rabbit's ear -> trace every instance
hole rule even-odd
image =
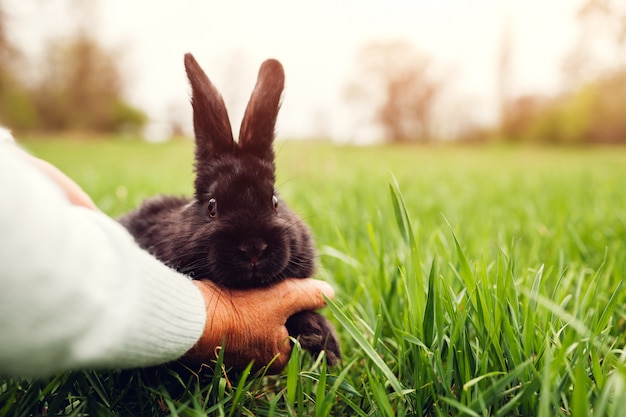
[[[246,109],[241,126],[239,144],[243,150],[256,154],[266,159],[273,160],[272,144],[274,137],[274,131],[277,117],[280,106],[280,100],[284,85],[284,73],[282,65],[277,60],[269,59],[262,64],[259,71],[257,82]]]
[[[186,53],[184,59],[185,67],[192,90],[192,99],[194,130],[196,141],[196,157],[198,162],[208,160],[215,152],[219,153],[234,147],[232,131],[227,112],[223,99],[195,59],[192,54]]]

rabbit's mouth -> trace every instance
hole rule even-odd
[[[285,278],[282,272],[284,266],[276,264],[276,260],[264,253],[263,255],[251,256],[244,261],[245,269],[241,271],[239,278],[230,282],[239,281],[238,286],[242,288],[267,287]]]
[[[222,248],[218,256],[210,254],[209,259],[213,258],[217,262],[211,265],[212,270],[208,275],[218,283],[226,287],[241,289],[266,287],[280,281],[286,277],[283,273],[288,263],[285,255],[288,250],[278,251],[263,241],[248,241],[244,244],[240,244],[227,251]]]

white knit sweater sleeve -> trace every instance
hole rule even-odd
[[[0,375],[40,376],[63,370],[82,368],[122,368],[154,365],[178,358],[194,345],[203,331],[206,318],[206,309],[202,295],[188,278],[170,269],[139,248],[124,228],[102,213],[71,205],[60,190],[24,158],[15,145],[0,142]]]

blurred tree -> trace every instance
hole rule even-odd
[[[48,49],[43,72],[33,91],[36,108],[39,115],[39,128],[48,131],[72,130],[77,131],[108,132],[122,132],[137,133],[146,122],[146,116],[140,111],[127,104],[123,99],[123,82],[117,63],[115,53],[105,50],[94,38],[82,30],[69,41],[53,41]]]
[[[533,95],[524,95],[503,103],[502,117],[501,115],[499,134],[503,135],[507,140],[514,141],[524,141],[528,140],[528,128],[533,122],[535,118],[549,106],[550,98]]]
[[[626,66],[626,3],[621,0],[585,0],[577,13],[580,30],[578,39],[574,47],[565,60],[563,66],[570,86],[575,85],[598,76],[607,70],[611,71]]]
[[[554,97],[544,97],[530,96],[518,98],[507,102],[505,116],[501,121],[501,131],[506,139],[518,141],[528,141],[561,144],[607,144],[626,143],[626,3],[610,0],[585,0],[578,13],[578,18],[581,26],[579,38],[573,50],[564,62],[567,89],[565,93]]]
[[[431,74],[431,60],[417,52],[413,46],[405,42],[385,42],[368,44],[360,50],[357,58],[361,73],[348,87],[348,94],[350,99],[375,103],[374,120],[385,130],[385,138],[392,142],[428,142],[432,140],[432,119],[434,107],[441,92],[443,83],[434,79]]]
[[[508,140],[562,144],[609,144],[626,143],[626,67],[583,84],[571,92],[552,98],[532,96],[518,98],[510,103],[507,110],[508,117],[504,120],[502,130],[506,132]]]
[[[565,105],[567,118],[562,121],[563,130],[569,128],[569,134],[563,136],[566,140],[576,136],[578,142],[585,141],[593,143],[603,143],[607,144],[626,143],[626,67],[622,67],[585,84],[572,95],[569,101]],[[575,127],[579,128],[574,136]]]
[[[556,106],[559,110],[554,114],[560,121],[556,136],[560,142],[622,143],[626,142],[626,3],[620,0],[585,0],[579,10],[577,15],[580,27],[579,40],[563,64],[569,86],[574,91],[566,97],[558,101]]]
[[[77,27],[67,39],[49,39],[43,62],[35,64],[26,61],[10,42],[7,33],[6,18],[0,1],[0,122],[17,131],[63,131],[68,130],[101,133],[121,132],[132,134],[138,134],[147,121],[147,116],[124,100],[124,83],[118,63],[119,54],[104,48],[92,34],[95,23],[96,3],[79,0],[71,0],[72,9],[76,14]],[[37,79],[24,79],[23,67],[38,67]]]
[[[498,53],[497,70],[497,95],[499,110],[500,121],[504,121],[510,116],[506,113],[509,108],[508,104],[510,99],[510,95],[512,79],[512,69],[513,43],[512,28],[510,22],[509,16],[505,15],[502,26],[501,33],[500,45]]]
[[[1,2],[0,4],[0,125],[5,125],[17,130],[23,129],[34,124],[36,119],[35,110],[29,93],[19,77],[16,68],[16,64],[21,61],[22,57],[17,48],[14,47],[10,41],[7,33],[6,18]]]
[[[4,91],[7,87],[11,78],[12,78],[11,69],[9,65],[17,54],[16,50],[8,39],[6,27],[6,18],[4,10],[0,2],[0,91]]]

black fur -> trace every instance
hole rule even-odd
[[[226,109],[222,98],[191,54],[185,54],[185,66],[192,89],[193,120],[196,140],[195,163],[195,196],[190,199],[162,196],[148,200],[139,208],[121,218],[119,222],[128,229],[140,246],[171,267],[196,279],[210,279],[225,287],[244,289],[271,285],[288,277],[305,278],[313,275],[315,251],[311,233],[305,223],[282,202],[274,188],[275,178],[274,155],[272,147],[275,125],[284,83],[284,74],[281,64],[275,60],[267,60],[261,66],[257,82],[243,118],[239,143],[234,141]],[[326,349],[328,362],[334,366],[340,359],[339,344],[333,327],[324,316],[313,312],[302,312],[291,317],[287,323],[289,334],[300,339],[301,346],[315,354]]]

